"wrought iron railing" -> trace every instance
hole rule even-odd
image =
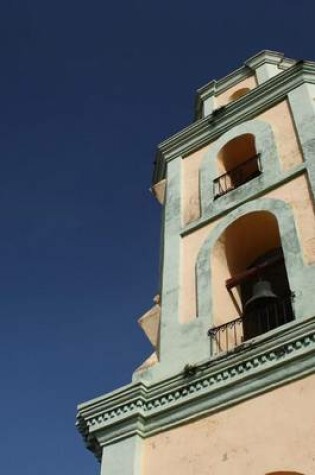
[[[294,316],[292,305],[292,295],[281,299],[277,299],[273,302],[258,310],[245,313],[243,316],[213,328],[209,329],[208,334],[210,336],[211,348],[211,354],[214,355],[221,353],[232,351],[245,341],[268,332],[273,329],[278,327],[293,320]]]
[[[253,179],[261,174],[260,159],[260,154],[257,154],[224,174],[220,176],[213,181],[213,186],[214,198],[216,199],[237,188],[241,185]]]

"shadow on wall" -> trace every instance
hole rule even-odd
[[[290,471],[278,471],[274,472],[269,472],[265,475],[305,475],[300,472]]]

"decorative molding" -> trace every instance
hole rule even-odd
[[[194,366],[194,375],[186,379],[183,373],[149,386],[142,382],[137,382],[98,399],[82,404],[78,407],[77,426],[85,440],[87,446],[99,459],[102,447],[135,434],[145,438],[162,431],[168,430],[178,425],[212,413],[277,387],[313,373],[315,369],[315,318],[302,321],[295,321],[260,337],[244,343],[231,352]]]
[[[224,216],[228,213],[236,209],[250,201],[262,197],[271,191],[302,175],[307,173],[307,168],[305,163],[298,165],[292,169],[285,172],[283,170],[281,177],[277,176],[276,179],[270,180],[263,188],[259,187],[246,187],[251,189],[249,190],[246,189],[246,193],[242,193],[244,186],[237,188],[229,193],[226,197],[234,193],[237,193],[237,199],[229,201],[225,200],[224,202],[224,206],[218,207],[219,200],[212,203],[212,207],[207,210],[200,218],[190,222],[182,228],[181,236],[184,237],[206,225]],[[224,196],[219,199],[224,200]]]
[[[241,67],[233,71],[224,77],[218,80],[213,80],[201,87],[197,91],[197,97],[203,100],[214,94],[220,94],[252,75],[253,75],[255,69],[265,63],[276,65],[281,65],[285,60],[286,68],[293,65],[297,62],[289,58],[285,58],[283,53],[267,50],[263,50],[245,61]]]
[[[224,92],[230,88],[234,86],[245,79],[246,79],[254,74],[252,69],[247,66],[242,66],[242,67],[234,71],[225,77],[219,80],[213,80],[204,86],[197,90],[197,103],[198,99],[203,101],[211,96],[220,94]]]
[[[284,53],[268,50],[264,50],[260,52],[259,52],[244,62],[244,64],[250,67],[251,68],[255,69],[264,64],[270,64],[277,65],[279,64],[283,61],[284,57]],[[294,63],[296,62],[292,60]],[[289,58],[284,58],[287,59]]]
[[[274,105],[286,98],[289,93],[299,86],[305,83],[315,84],[315,62],[305,61],[296,63],[296,64],[253,89],[237,101],[229,103],[223,108],[221,113],[216,115],[210,115],[190,125],[160,144],[158,148],[155,170],[153,176],[153,182],[156,183],[165,177],[166,163],[179,156],[185,157],[203,146],[207,145],[228,130],[243,121],[252,119]]]

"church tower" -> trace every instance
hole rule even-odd
[[[310,475],[315,473],[315,426],[313,417],[315,394],[315,287],[315,229],[314,206],[315,178],[315,62],[290,60],[278,52],[264,51],[247,60],[238,70],[217,81],[212,81],[197,91],[194,123],[162,143],[158,148],[153,180],[152,191],[163,207],[160,292],[153,307],[138,321],[156,350],[135,372],[129,385],[79,406],[77,423],[88,447],[101,462],[101,475]]]

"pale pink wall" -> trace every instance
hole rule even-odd
[[[256,118],[270,123],[274,133],[278,151],[281,164],[283,170],[288,170],[294,166],[303,162],[303,158],[300,149],[296,134],[290,109],[287,101],[282,101],[282,102],[258,116]]]
[[[183,217],[182,215],[183,224],[186,224],[199,218],[200,216],[199,182],[199,171],[202,161],[210,146],[210,144],[187,157],[182,162],[182,195]]]
[[[240,82],[236,85],[232,87],[220,94],[216,96],[215,101],[216,107],[220,107],[227,104],[232,101],[231,96],[237,91],[244,88],[254,89],[257,85],[257,81],[256,80],[255,75],[254,75],[247,78]]]
[[[315,420],[313,416],[313,409],[315,397],[315,377],[313,376],[277,389],[197,421],[154,436],[145,441],[143,460],[143,475],[247,475],[265,475],[271,472],[290,470],[307,475],[314,475],[315,471]]]

